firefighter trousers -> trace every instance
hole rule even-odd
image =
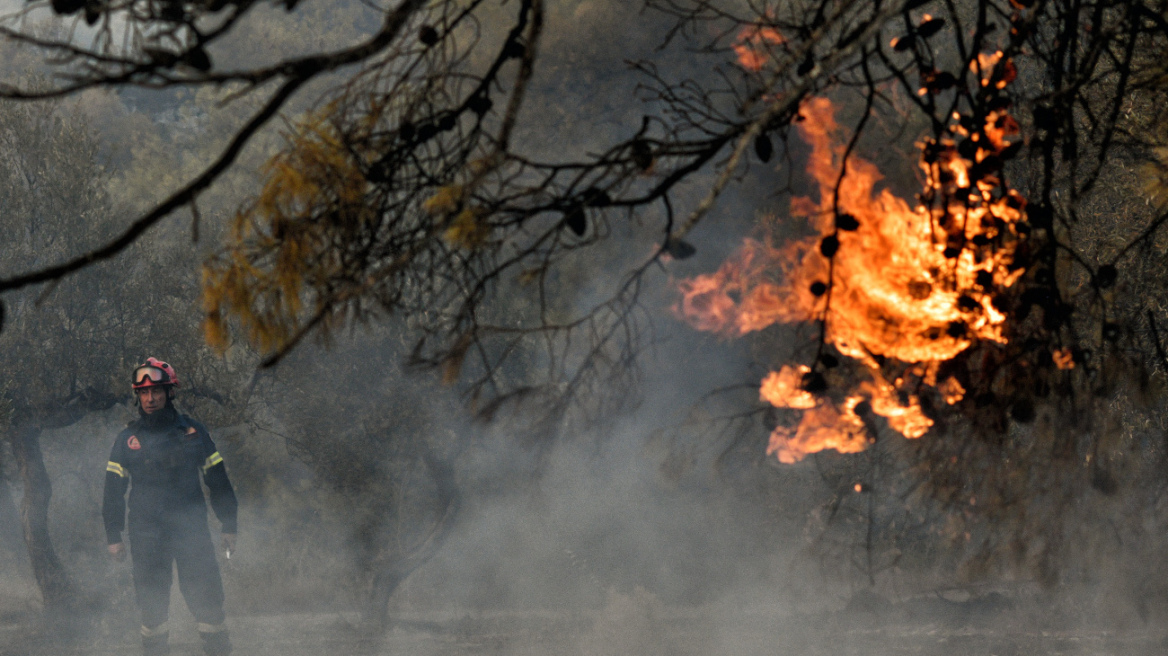
[[[188,607],[200,624],[221,625],[225,618],[223,608],[224,596],[219,568],[204,511],[202,516],[179,522],[168,521],[149,523],[137,526],[131,520],[130,533],[133,579],[143,627],[150,628],[157,627],[167,620],[172,579],[172,564],[177,570],[179,587]]]

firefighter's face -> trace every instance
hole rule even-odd
[[[147,415],[161,409],[166,405],[167,395],[167,389],[163,386],[152,386],[137,390],[138,399],[142,409]]]

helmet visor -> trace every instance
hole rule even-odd
[[[163,370],[157,367],[146,365],[137,368],[133,371],[132,381],[133,386],[146,386],[158,384],[168,384],[171,382],[168,374]]]

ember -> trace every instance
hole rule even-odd
[[[835,108],[826,98],[812,98],[803,105],[797,130],[813,149],[806,169],[818,186],[818,200],[804,197],[791,200],[790,216],[805,218],[819,235],[777,246],[769,239],[750,239],[718,271],[681,282],[679,314],[696,328],[735,337],[779,323],[824,322],[824,342],[857,364],[861,379],[850,390],[824,392],[823,377],[808,365],[784,366],[761,381],[760,398],[774,406],[801,412],[797,426],[779,426],[772,431],[768,451],[787,464],[827,448],[846,453],[862,451],[873,438],[859,408],[884,418],[890,427],[909,439],[923,436],[934,423],[921,408],[924,393],[953,405],[966,395],[960,382],[948,376],[939,381],[941,365],[979,341],[1005,342],[1005,314],[994,305],[995,295],[1012,286],[1025,271],[1014,263],[1014,251],[1024,238],[1024,199],[1002,182],[1000,156],[1019,127],[1005,109],[991,110],[981,123],[955,113],[944,137],[922,141],[920,165],[927,183],[917,202],[912,204],[877,186],[883,177],[873,164],[850,154],[841,179],[846,140],[835,120]],[[1001,88],[1014,78],[1014,67],[998,55],[981,55],[970,67],[983,84]],[[747,40],[743,52],[757,54],[753,41]],[[741,64],[750,69],[757,61],[743,56]],[[814,376],[820,384],[815,390],[807,383]]]

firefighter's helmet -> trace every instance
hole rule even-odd
[[[178,387],[180,383],[176,372],[171,365],[150,356],[146,361],[134,369],[132,379],[132,386],[134,390],[157,386],[169,386]]]

